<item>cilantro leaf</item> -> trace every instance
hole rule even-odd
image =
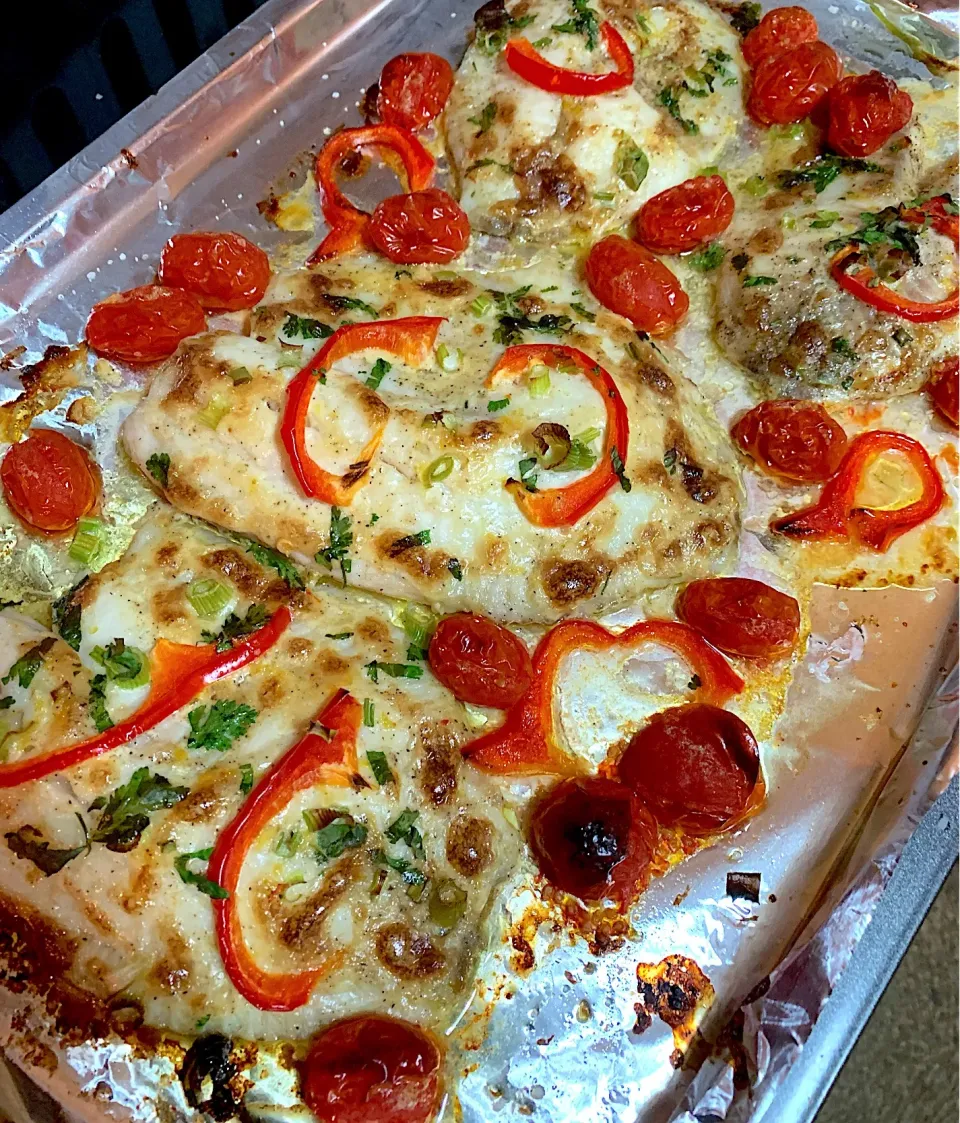
[[[204,875],[196,873],[189,868],[189,863],[193,861],[208,861],[214,850],[210,847],[192,852],[178,855],[174,862],[175,868],[182,881],[186,884],[194,885],[199,891],[214,899],[225,899],[229,897],[229,892],[221,886]]]
[[[367,760],[375,779],[380,786],[395,782],[395,777],[391,769],[387,760],[386,754],[381,751],[370,750],[366,754]]]
[[[52,604],[52,621],[53,629],[57,631],[65,642],[77,652],[79,649],[82,636],[81,629],[81,619],[82,609],[79,601],[75,599],[78,591],[90,578],[87,575]]]
[[[247,552],[251,554],[261,565],[275,569],[291,589],[305,589],[305,583],[303,577],[293,563],[285,554],[254,541],[250,541],[245,544]]]
[[[723,261],[726,251],[721,242],[714,242],[705,249],[691,255],[687,260],[691,266],[701,272],[708,272],[718,267]]]
[[[104,732],[114,725],[106,706],[106,697],[107,675],[99,674],[91,678],[87,705],[90,715],[98,732]]]
[[[552,25],[552,30],[564,33],[582,34],[586,39],[588,49],[593,50],[597,47],[599,32],[599,24],[597,14],[588,4],[588,0],[572,0],[574,14],[570,19],[559,25]]]
[[[632,489],[632,483],[626,475],[624,463],[617,448],[613,447],[611,450],[611,464],[623,491],[629,493]]]
[[[477,117],[469,117],[467,122],[477,126],[479,128],[474,138],[479,138],[491,128],[496,118],[497,112],[497,107],[496,102],[490,101],[483,108]]]
[[[84,830],[85,840],[83,844],[72,848],[53,848],[41,831],[30,825],[26,825],[5,834],[7,845],[16,857],[31,861],[48,877],[60,871],[67,863],[88,850],[90,844],[86,837],[86,828],[81,817],[76,815]]]
[[[446,567],[456,581],[463,581],[463,574],[461,562],[456,558],[450,558],[446,563]]]
[[[375,660],[365,665],[364,669],[373,682],[378,682],[380,672],[396,678],[420,679],[423,675],[423,667],[411,664],[387,663]]]
[[[494,330],[493,341],[508,346],[523,342],[523,331],[532,331],[542,334],[563,335],[571,330],[573,322],[568,315],[544,314],[536,321],[525,315],[515,316],[505,314],[498,316],[498,328]]]
[[[145,461],[145,466],[149,474],[165,489],[168,485],[168,477],[171,460],[167,453],[154,453]]]
[[[191,732],[187,741],[187,749],[203,748],[221,752],[229,749],[233,741],[247,732],[258,716],[258,712],[248,705],[229,700],[218,700],[210,707],[200,706],[190,711],[188,716]]]
[[[755,27],[759,24],[762,13],[761,5],[753,0],[747,0],[747,2],[741,3],[732,13],[730,18],[732,26],[741,36],[745,36]]]
[[[812,184],[816,193],[821,193],[843,173],[881,172],[882,168],[873,162],[858,158],[853,158],[831,154],[820,155],[796,168],[783,171],[778,176],[780,188],[787,189],[808,183]]]
[[[362,845],[366,840],[368,832],[366,826],[357,823],[348,815],[343,815],[331,821],[316,832],[316,856],[319,861],[328,861],[341,856],[346,849],[354,849]]]
[[[146,666],[146,656],[136,648],[127,646],[122,638],[116,638],[105,647],[96,646],[90,650],[90,657],[104,669],[107,681],[130,686],[140,677]]]
[[[699,128],[696,122],[683,116],[679,102],[679,95],[685,90],[690,92],[688,87],[683,83],[668,86],[663,88],[658,95],[658,101],[667,111],[670,116],[676,120],[684,132],[689,135],[695,135],[699,133]]]
[[[137,846],[144,830],[149,826],[151,812],[173,806],[189,794],[189,787],[172,785],[166,777],[155,773],[151,775],[148,767],[141,767],[135,771],[127,783],[119,786],[107,798],[101,797],[91,805],[91,810],[102,809],[98,823],[90,835],[90,842],[101,842],[112,852],[125,853]]]
[[[755,275],[744,278],[742,282],[743,287],[747,288],[763,286],[769,286],[778,284],[777,278],[764,275]]]
[[[282,328],[283,334],[290,338],[297,337],[305,339],[327,339],[335,332],[333,328],[313,318],[301,317],[293,313],[288,313]]]
[[[375,864],[385,866],[401,874],[402,879],[406,886],[407,895],[415,900],[419,900],[427,881],[426,875],[420,870],[414,867],[405,859],[388,856],[381,848],[371,852],[371,858]]]
[[[430,544],[431,538],[431,531],[428,529],[407,535],[395,540],[388,548],[388,555],[392,558],[398,557],[407,550],[421,546]]]
[[[368,303],[357,298],[324,292],[321,296],[324,302],[333,312],[338,314],[350,310],[362,311],[373,319],[379,319],[379,311]]]
[[[245,763],[240,766],[240,772],[241,778],[239,788],[241,794],[246,795],[252,790],[254,781],[253,768],[251,764]]]
[[[342,513],[340,507],[335,506],[331,508],[330,531],[330,544],[316,553],[314,561],[332,568],[334,562],[339,562],[343,586],[347,585],[347,574],[351,571],[352,561],[348,556],[348,552],[353,542],[354,537],[349,516]]]
[[[217,652],[221,652],[231,649],[235,640],[245,637],[255,632],[267,622],[269,617],[264,606],[254,604],[250,606],[242,619],[233,612],[227,616],[220,631],[216,633],[205,630],[201,632],[201,642],[206,643],[215,643]]]
[[[6,675],[0,678],[0,683],[6,685],[16,678],[19,686],[25,688],[29,687],[42,664],[45,656],[56,641],[51,637],[45,637],[40,643],[31,648],[13,663]]]
[[[383,379],[392,368],[391,364],[382,358],[378,358],[374,364],[365,382],[366,386],[375,390],[378,389]]]
[[[406,809],[385,829],[385,836],[389,842],[394,843],[405,842],[417,859],[423,860],[425,856],[422,836],[415,824],[420,814],[417,810]]]

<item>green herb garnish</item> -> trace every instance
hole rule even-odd
[[[154,453],[145,461],[145,466],[149,474],[165,489],[168,485],[168,477],[171,460],[167,453]]]
[[[0,683],[6,685],[15,679],[19,686],[25,688],[29,687],[40,668],[47,653],[56,641],[51,637],[46,637],[15,661],[5,676],[0,679]]]
[[[257,562],[264,566],[275,569],[291,589],[305,589],[304,579],[294,564],[285,554],[254,541],[250,541],[245,544],[247,552],[251,554]]]
[[[229,897],[229,892],[221,886],[204,875],[196,873],[189,868],[189,863],[193,861],[208,861],[214,849],[211,847],[192,852],[178,855],[173,863],[182,882],[194,886],[201,892],[214,899],[225,899]]]
[[[282,328],[282,333],[291,338],[297,337],[305,339],[327,339],[335,332],[333,328],[316,319],[305,317],[301,317],[293,313],[288,313]]]
[[[366,757],[372,773],[375,779],[380,786],[395,782],[395,777],[389,766],[385,753],[373,750],[367,752]]]
[[[255,632],[270,619],[264,606],[254,604],[250,606],[243,618],[234,613],[229,614],[219,632],[215,633],[205,630],[201,632],[201,643],[215,643],[217,652],[222,652],[232,648],[235,640],[243,638]]]
[[[106,696],[107,676],[103,674],[97,674],[91,678],[87,703],[89,714],[98,732],[104,732],[112,727],[113,723],[106,706]]]
[[[391,364],[382,358],[378,358],[374,364],[365,381],[366,386],[373,389],[378,389],[383,379],[392,368]]]
[[[233,741],[247,732],[258,716],[258,712],[248,705],[229,700],[218,700],[210,707],[200,706],[189,712],[188,716],[191,732],[187,741],[187,748],[192,749],[202,748],[220,752],[228,750]]]
[[[315,560],[331,569],[335,562],[339,563],[343,586],[347,585],[347,575],[352,569],[352,560],[347,556],[353,541],[353,534],[350,517],[342,512],[339,507],[333,505],[331,509],[330,530],[330,544],[316,553]]]
[[[127,783],[119,786],[107,797],[100,797],[91,804],[89,810],[102,810],[98,822],[90,836],[90,841],[103,843],[109,850],[120,853],[128,852],[137,846],[145,829],[149,826],[151,813],[171,807],[189,795],[189,787],[172,785],[168,779],[156,773],[151,775],[148,767],[141,767],[135,771]]]
[[[414,664],[388,663],[375,660],[365,665],[364,669],[373,682],[378,682],[380,673],[396,678],[418,679],[422,677],[424,672],[422,667]]]

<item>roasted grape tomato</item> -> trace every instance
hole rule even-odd
[[[671,331],[684,317],[689,307],[689,300],[679,281],[666,265],[636,242],[618,235],[611,235],[596,243],[589,252],[585,266],[586,277],[592,293],[604,306],[630,320],[637,329],[652,335],[663,335]]]
[[[657,254],[677,254],[691,251],[719,236],[729,226],[734,214],[735,202],[723,179],[718,175],[691,178],[654,196],[642,205],[635,222],[635,237],[646,248]]]
[[[453,87],[453,72],[449,63],[435,53],[403,53],[388,61],[380,75],[377,108],[380,121],[416,132],[425,127],[442,112]]]
[[[958,371],[960,367],[960,359],[956,356],[952,356],[939,364],[932,373],[925,387],[926,392],[938,413],[955,428],[958,426]]]
[[[507,629],[485,616],[469,613],[458,613],[442,619],[435,630],[428,649],[430,667],[435,677],[461,701],[477,705],[506,709],[518,702],[528,690],[532,679],[532,665],[530,655],[521,640]]]
[[[783,399],[762,402],[743,416],[732,428],[732,437],[743,452],[748,455],[768,474],[792,482],[823,482],[830,478],[837,469],[847,449],[848,439],[843,429],[820,404],[802,400]]]
[[[251,308],[262,299],[270,279],[270,265],[266,254],[258,247],[239,234],[199,232],[172,236],[162,251],[158,279],[163,285],[186,290],[196,296],[202,306],[209,311],[231,311]]]
[[[679,619],[698,630],[709,642],[725,653],[751,658],[770,658],[783,656],[793,650],[799,633],[800,617],[799,603],[793,598],[758,580],[735,577],[723,577],[693,581],[683,589],[676,601],[675,610]]]
[[[469,219],[449,193],[432,187],[426,190],[391,196],[385,199],[376,207],[366,232],[366,240],[393,263],[445,263],[458,256],[468,245],[470,234]]]
[[[682,828],[692,833],[712,833],[732,824],[746,812],[761,772],[757,742],[747,725],[734,714],[708,704],[694,703],[661,711],[633,736],[618,764],[618,776],[647,805],[661,825]]]
[[[879,150],[891,136],[907,125],[913,113],[913,102],[909,94],[899,88],[895,82],[874,69],[866,75],[847,76],[841,79],[831,91],[827,102],[828,120],[827,144],[831,150],[842,155],[857,158],[867,156]]]
[[[203,331],[206,325],[205,311],[195,295],[181,290],[155,285],[147,285],[113,295],[95,305],[86,324],[86,341],[97,354],[109,359],[135,364],[153,363],[172,355],[183,339]]]
[[[785,124],[799,122],[814,112],[829,92],[841,80],[842,64],[838,55],[830,46],[819,41],[807,42],[764,60],[754,69],[747,109],[753,119],[763,125]]]
[[[440,1052],[432,1038],[419,1028],[404,1021],[380,1015],[360,1015],[335,1022],[319,1033],[301,1067],[302,1098],[321,1123],[427,1123],[434,1118],[440,1102]]]
[[[657,826],[650,813],[628,786],[611,779],[592,777],[564,780],[548,791],[536,804],[530,822],[529,835],[532,852],[543,875],[557,887],[586,901],[614,900],[627,906],[637,895],[644,881],[657,838]]]
[[[8,506],[19,519],[30,527],[47,532],[62,532],[72,529],[80,518],[95,507],[99,491],[98,476],[85,450],[62,434],[51,429],[34,429],[21,441],[8,450],[0,466],[0,479]]]
[[[816,41],[819,35],[818,25],[812,13],[797,5],[773,9],[765,14],[757,26],[748,33],[742,44],[743,58],[751,68],[755,68],[765,59],[776,56],[804,43]]]

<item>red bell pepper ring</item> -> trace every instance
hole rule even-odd
[[[306,444],[306,424],[311,400],[318,380],[334,363],[347,356],[368,349],[378,349],[394,355],[411,365],[423,365],[430,359],[443,317],[408,317],[399,319],[345,325],[336,331],[303,369],[292,379],[287,388],[287,399],[280,429],[281,437],[296,478],[305,494],[333,505],[348,506],[355,493],[366,481],[371,461],[381,441],[386,421],[379,425],[352,465],[341,476],[323,469],[311,457]]]
[[[429,186],[432,180],[435,163],[429,152],[412,133],[392,125],[379,124],[345,129],[331,136],[317,155],[314,172],[323,214],[330,231],[310,258],[307,264],[316,264],[357,248],[364,242],[371,216],[351,203],[337,185],[336,172],[344,158],[368,148],[376,148],[406,182],[408,192],[420,191]]]
[[[554,527],[573,525],[596,505],[619,480],[614,460],[619,459],[621,472],[628,453],[629,424],[626,406],[611,375],[584,352],[564,345],[544,344],[509,346],[488,375],[485,385],[490,388],[506,380],[515,379],[536,362],[555,369],[562,364],[575,366],[578,372],[588,379],[603,399],[606,415],[606,428],[602,453],[593,470],[571,485],[530,492],[520,481],[509,479],[505,485],[528,520],[537,526]]]
[[[960,285],[942,300],[933,302],[918,301],[905,296],[888,286],[877,282],[876,273],[866,264],[854,270],[854,258],[859,259],[859,249],[854,243],[840,250],[831,261],[830,272],[835,281],[846,291],[858,299],[879,310],[913,322],[922,323],[937,322],[957,316],[960,311]],[[936,232],[951,239],[956,247],[960,247],[960,218],[945,211],[945,196],[929,200],[918,207],[903,210],[900,217],[904,222],[921,226],[928,221]]]
[[[133,714],[103,733],[78,743],[0,765],[0,788],[10,788],[72,767],[117,748],[151,729],[196,698],[205,687],[248,665],[272,648],[290,623],[291,615],[288,608],[282,605],[262,627],[227,651],[217,652],[211,644],[198,646],[174,643],[162,638],[156,642],[150,658],[151,689],[142,706]]]
[[[600,26],[600,34],[605,48],[615,66],[613,71],[599,74],[566,69],[547,61],[525,37],[508,40],[505,51],[505,59],[508,66],[518,77],[543,90],[560,95],[585,97],[608,93],[632,85],[634,78],[634,60],[627,42],[610,22],[604,21]]]
[[[230,895],[212,900],[218,947],[226,973],[240,994],[259,1010],[289,1011],[306,1004],[317,981],[343,961],[343,952],[331,953],[320,965],[298,972],[271,972],[260,968],[245,941],[235,895],[242,867],[248,852],[262,831],[288,804],[296,793],[319,784],[349,786],[357,773],[356,741],[363,709],[347,690],[340,689],[315,719],[330,732],[329,738],[311,731],[285,753],[254,788],[235,817],[220,834],[208,864],[206,875]]]
[[[837,471],[824,486],[816,504],[773,522],[772,529],[789,537],[817,540],[855,540],[878,552],[884,552],[894,540],[933,516],[940,510],[945,498],[942,479],[930,456],[919,442],[905,434],[881,430],[864,432],[853,439]],[[907,459],[919,478],[922,493],[918,500],[898,509],[856,507],[856,494],[866,471],[875,459],[887,452],[899,452]]]
[[[575,650],[604,650],[614,647],[629,647],[644,643],[655,643],[669,648],[686,661],[700,681],[698,700],[720,706],[743,689],[744,682],[722,655],[694,629],[682,623],[664,620],[642,621],[619,633],[612,633],[594,621],[570,620],[561,622],[542,637],[533,655],[533,678],[528,692],[506,712],[505,720],[498,728],[467,743],[461,751],[474,765],[491,772],[510,775],[536,774],[569,775],[585,771],[560,745],[557,739],[554,716],[554,687],[560,662]]]

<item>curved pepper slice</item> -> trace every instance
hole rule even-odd
[[[410,317],[346,325],[337,330],[303,369],[292,379],[287,388],[287,400],[280,428],[281,438],[300,486],[307,495],[334,505],[347,506],[355,492],[365,481],[372,458],[380,444],[386,421],[379,425],[355,461],[342,476],[329,472],[319,466],[310,455],[306,445],[306,423],[311,399],[319,377],[337,361],[356,352],[375,348],[394,355],[411,365],[423,365],[431,357],[438,330],[444,318],[435,317]]]
[[[600,74],[576,71],[557,66],[545,59],[527,39],[522,37],[508,41],[505,51],[505,59],[510,69],[522,79],[543,90],[560,95],[579,96],[592,96],[610,92],[632,85],[634,77],[634,60],[628,44],[612,24],[606,21],[600,24],[600,33],[605,49],[614,63],[616,70]]]
[[[433,176],[434,160],[426,148],[410,132],[392,125],[380,124],[344,129],[330,137],[317,155],[314,172],[316,184],[320,194],[321,210],[330,230],[307,263],[316,264],[357,248],[364,242],[371,216],[352,204],[336,184],[336,173],[344,158],[358,154],[365,148],[376,148],[406,182],[408,192],[420,191],[429,186]]]
[[[554,686],[559,666],[564,657],[576,650],[603,650],[613,647],[631,647],[643,643],[655,643],[669,648],[686,661],[700,681],[698,700],[720,706],[743,689],[743,681],[722,655],[695,630],[680,622],[661,620],[642,621],[616,635],[593,621],[573,620],[559,623],[541,639],[533,655],[533,678],[528,692],[506,712],[505,720],[500,727],[471,741],[462,748],[463,755],[480,768],[499,774],[545,774],[570,775],[582,770],[557,741],[554,716]]]
[[[606,415],[606,427],[602,454],[592,471],[567,487],[551,488],[531,492],[519,481],[510,479],[505,485],[528,520],[538,526],[553,527],[572,525],[591,510],[618,481],[617,460],[622,473],[628,450],[629,426],[626,406],[613,379],[607,371],[582,351],[564,345],[530,344],[508,347],[488,376],[485,384],[488,388],[509,379],[515,379],[536,362],[555,369],[562,364],[573,364],[591,383],[603,398]]]
[[[218,652],[210,645],[198,646],[174,643],[162,638],[156,642],[150,657],[151,690],[143,704],[134,714],[102,733],[81,742],[9,763],[0,764],[0,788],[8,788],[61,771],[108,752],[143,734],[192,701],[205,687],[247,665],[268,651],[277,642],[291,621],[290,609],[283,606],[276,610],[268,622],[249,637],[225,652]]]
[[[309,732],[283,755],[255,787],[231,823],[220,833],[207,867],[207,876],[229,893],[227,897],[213,900],[218,947],[227,975],[245,999],[260,1010],[289,1011],[306,1004],[317,981],[342,961],[343,953],[332,953],[318,966],[299,972],[285,973],[270,972],[259,966],[244,940],[235,894],[246,855],[264,828],[274,819],[300,790],[320,784],[348,786],[357,773],[356,740],[363,710],[346,690],[340,689],[315,719],[331,733],[329,739],[316,732]]]
[[[960,313],[960,286],[942,300],[934,302],[919,301],[906,297],[886,285],[878,283],[875,272],[866,264],[853,271],[854,258],[859,259],[859,248],[852,243],[840,250],[831,261],[830,270],[832,276],[839,286],[858,299],[879,310],[918,323],[935,322],[954,317]],[[955,246],[960,247],[960,218],[945,211],[945,196],[929,200],[918,207],[902,211],[900,218],[906,223],[921,226],[928,221],[935,231],[953,240]]]
[[[944,490],[941,477],[929,455],[920,443],[905,434],[875,429],[853,439],[837,471],[824,486],[816,504],[772,522],[772,530],[794,538],[844,540],[852,538],[880,553],[885,551],[895,539],[936,514],[944,503]],[[898,452],[905,456],[919,478],[922,491],[919,499],[901,508],[887,509],[856,507],[856,494],[867,469],[874,460],[886,452]]]

